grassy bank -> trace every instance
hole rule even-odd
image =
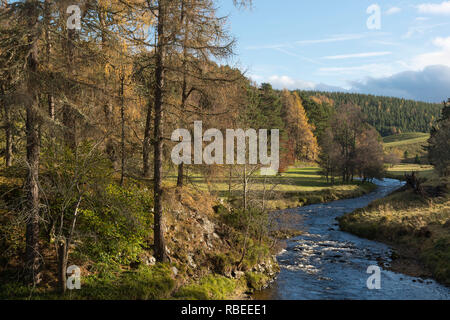
[[[250,210],[246,212],[240,209],[241,205],[242,186],[236,177],[232,182],[232,194],[228,194],[229,186],[225,178],[210,180],[191,174],[187,185],[181,189],[174,188],[174,177],[165,180],[164,209],[169,263],[156,265],[153,256],[152,206],[153,202],[151,187],[146,181],[130,180],[121,188],[114,179],[104,182],[102,186],[89,189],[81,205],[76,238],[70,248],[69,265],[79,266],[81,270],[81,290],[68,291],[63,297],[58,291],[57,264],[54,238],[47,236],[51,226],[44,220],[41,226],[41,246],[44,260],[42,282],[33,289],[18,280],[23,269],[24,236],[25,230],[18,211],[19,200],[24,197],[22,170],[5,170],[0,173],[0,251],[0,299],[140,299],[229,299],[244,298],[254,290],[260,290],[270,282],[279,270],[274,257],[277,250],[277,239],[293,236],[291,229],[270,231],[270,218],[267,211]],[[364,195],[376,187],[369,183],[356,183],[348,185],[329,185],[316,167],[293,168],[277,177],[252,177],[250,198],[259,201],[265,189],[270,190],[266,194],[266,209],[281,209]],[[45,211],[55,215],[59,207],[58,197],[50,197]],[[224,199],[232,199],[228,204]]]
[[[400,164],[386,169],[386,177],[395,179],[404,180],[405,178],[405,174],[410,174],[414,171],[420,178],[428,180],[434,178],[434,170],[433,166],[429,165],[411,164]]]
[[[377,200],[365,208],[344,216],[340,220],[340,225],[343,230],[362,237],[387,243],[393,246],[396,251],[392,265],[393,270],[419,277],[433,277],[444,284],[450,285],[450,210],[449,181],[433,179],[424,184],[425,191],[433,196],[424,197],[417,194],[412,190],[403,190],[396,192],[384,199]]]
[[[165,264],[156,264],[153,255],[153,234],[152,193],[148,186],[138,181],[128,182],[122,188],[113,182],[98,190],[90,190],[80,208],[80,215],[76,231],[76,237],[70,247],[69,264],[78,266],[81,271],[81,290],[68,291],[64,296],[58,292],[57,263],[54,239],[46,237],[49,226],[47,220],[41,224],[42,282],[35,287],[29,287],[20,280],[23,272],[23,254],[25,246],[25,229],[17,209],[18,202],[23,197],[22,178],[13,172],[1,172],[0,182],[0,299],[94,299],[98,300],[121,299],[131,300],[160,299],[229,299],[244,298],[250,293],[264,286],[275,276],[279,269],[274,258],[276,252],[275,241],[269,234],[267,214],[257,211],[246,212],[223,206],[217,198],[206,192],[187,187],[182,189],[165,188],[164,193],[165,236],[169,262]],[[49,210],[54,210],[53,198],[48,199]],[[250,221],[256,223],[248,228]]]
[[[254,290],[259,290],[268,283],[271,278],[257,273],[247,272],[240,279],[229,278],[221,275],[213,274],[204,277],[199,280],[182,285],[177,280],[169,264],[159,264],[151,267],[142,267],[138,270],[122,272],[105,277],[91,275],[83,280],[80,290],[69,291],[63,296],[55,290],[41,287],[31,288],[23,284],[10,282],[0,285],[0,299],[63,300],[179,300],[223,300],[246,299],[248,293]]]
[[[278,176],[268,177],[256,176],[252,178],[249,187],[249,197],[256,201],[261,202],[264,193],[265,195],[265,207],[270,210],[279,210],[298,207],[311,204],[322,203],[342,199],[358,197],[371,192],[377,187],[373,184],[356,182],[349,184],[343,184],[339,183],[333,184],[328,183],[321,173],[321,169],[313,166],[304,166],[302,167],[294,167],[290,169]],[[241,179],[237,178],[230,179],[223,175],[207,181],[202,176],[191,173],[189,177],[190,184],[196,189],[202,191],[207,191],[220,197],[225,199],[232,198],[234,206],[239,206],[240,197],[242,196],[243,185]],[[169,185],[174,185],[177,178],[173,176],[168,179]],[[231,188],[231,197],[229,197],[230,193]]]

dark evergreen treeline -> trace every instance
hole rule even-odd
[[[436,104],[396,98],[361,94],[336,92],[301,91],[297,91],[304,101],[304,106],[311,121],[319,120],[315,125],[321,127],[320,117],[324,117],[331,107],[337,107],[347,104],[358,105],[362,110],[368,123],[377,129],[382,136],[408,132],[429,132],[435,122],[439,118],[441,110],[441,104]]]
[[[430,144],[427,148],[428,152],[428,156],[430,163],[434,165],[438,173],[442,176],[450,176],[450,99],[444,103],[441,117],[438,121],[436,126],[432,128],[431,133],[431,137],[428,142]]]

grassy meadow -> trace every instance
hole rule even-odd
[[[413,132],[411,133],[406,133],[384,137],[383,139],[384,149],[386,153],[390,153],[394,152],[400,154],[403,160],[406,151],[408,155],[406,162],[414,162],[417,154],[420,158],[422,163],[426,162],[425,161],[426,152],[423,147],[427,144],[427,140],[430,138],[430,134],[426,133]]]
[[[386,177],[391,178],[397,179],[401,180],[405,178],[405,174],[410,174],[415,171],[420,178],[429,179],[435,177],[434,170],[433,166],[429,165],[409,164],[399,164],[392,167],[386,169]]]
[[[402,157],[402,163],[393,166],[386,169],[386,178],[404,179],[405,174],[410,174],[415,171],[418,175],[418,176],[424,179],[430,179],[434,177],[433,166],[427,164],[426,153],[424,149],[430,136],[428,133],[413,132],[411,133],[406,133],[388,136],[383,138],[383,144],[385,153],[396,153]],[[414,163],[415,161],[416,155],[419,155],[421,163]],[[408,155],[408,158],[403,158],[406,151]]]
[[[290,168],[285,172],[277,176],[269,176],[265,177],[257,174],[253,175],[249,180],[248,191],[250,201],[256,201],[260,202],[265,194],[265,208],[276,210],[297,207],[315,203],[326,202],[346,198],[361,196],[375,189],[375,185],[371,183],[364,183],[356,182],[349,184],[342,184],[338,182],[334,184],[328,183],[322,174],[320,168],[311,164],[303,165],[300,164]],[[191,186],[200,191],[207,191],[222,198],[232,198],[235,202],[239,202],[242,196],[243,188],[242,177],[233,177],[231,181],[224,170],[212,179],[205,179],[201,174],[189,174],[187,181]],[[176,182],[176,176],[172,175],[167,178],[166,182],[168,186],[173,186]]]

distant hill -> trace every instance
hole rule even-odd
[[[419,133],[416,132],[412,133],[407,133],[389,136],[383,138],[384,145],[384,149],[386,153],[391,153],[395,152],[404,157],[406,151],[408,155],[407,161],[413,162],[417,154],[421,159],[421,163],[425,163],[427,161],[426,156],[426,152],[423,147],[427,145],[428,138],[429,139],[431,134],[423,133]]]
[[[430,134],[417,132],[412,132],[410,133],[406,133],[388,136],[384,137],[382,141],[386,144],[385,145],[390,147],[399,146],[407,144],[418,143],[424,143],[430,138]]]
[[[442,104],[436,104],[396,98],[360,94],[332,92],[304,91],[298,91],[299,95],[304,99],[309,100],[306,104],[305,109],[313,113],[314,104],[330,104],[334,106],[350,103],[360,106],[367,118],[367,121],[379,131],[382,136],[386,136],[408,132],[418,132],[429,133],[436,119],[439,119],[442,108]],[[321,105],[317,108],[323,108]]]

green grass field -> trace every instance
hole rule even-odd
[[[320,191],[326,189],[348,190],[353,188],[356,184],[344,185],[338,184],[332,185],[328,183],[321,173],[321,169],[317,167],[305,167],[301,168],[291,168],[286,172],[278,176],[269,176],[267,177],[256,175],[251,178],[249,183],[251,186],[252,190],[262,191],[265,183],[266,188],[274,187],[274,190],[286,192],[309,192]],[[229,190],[229,178],[225,176],[218,177],[210,181],[210,190],[217,192],[224,192]],[[202,190],[208,190],[208,184],[202,176],[197,174],[191,175],[189,177],[189,181],[199,189]],[[241,180],[243,178],[234,177],[232,180],[232,190],[239,191],[243,191],[243,186]],[[173,184],[176,180],[176,176],[170,176],[168,180]]]
[[[405,160],[408,162],[414,162],[416,155],[419,155],[423,164],[426,160],[426,152],[423,147],[427,145],[427,141],[430,137],[430,135],[426,133],[419,133],[415,132],[413,133],[407,133],[395,135],[390,136],[383,138],[385,152],[388,153],[396,152],[403,157],[403,156],[407,150],[408,154],[408,159]]]
[[[303,205],[359,196],[371,191],[374,189],[374,185],[369,183],[360,184],[358,181],[351,184],[343,184],[337,183],[333,185],[327,182],[325,178],[321,175],[321,169],[313,166],[305,167],[294,167],[279,176],[267,177],[256,175],[250,179],[248,189],[250,198],[261,198],[264,191],[266,191],[267,203],[267,207],[275,209],[280,209],[296,207]],[[205,178],[198,174],[189,174],[189,185],[201,191],[208,191],[222,197],[227,197],[229,193],[230,182],[224,171],[222,174],[207,182]],[[232,197],[239,198],[242,194],[243,188],[242,177],[233,177],[231,184],[231,193]],[[173,175],[167,178],[167,186],[174,186],[177,178]]]
[[[425,142],[429,139],[430,135],[427,133],[411,132],[413,133],[406,133],[388,136],[383,138],[383,143],[384,141],[385,145],[390,147],[393,146],[405,145],[406,144],[421,143]]]
[[[390,178],[403,179],[406,173],[407,174],[412,174],[410,173],[415,172],[417,173],[419,177],[423,178],[430,179],[434,177],[434,167],[430,165],[407,164],[400,164],[388,169],[387,170],[386,176]]]

